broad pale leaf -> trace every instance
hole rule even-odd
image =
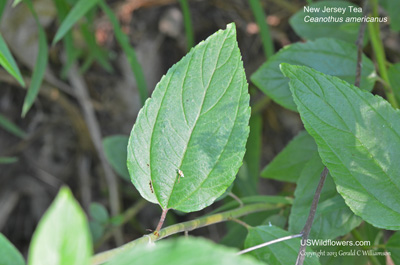
[[[331,176],[328,174],[324,184],[311,230],[310,235],[310,239],[332,239],[347,234],[361,223],[362,219],[354,214],[345,203],[343,199],[336,190],[336,187]],[[314,195],[320,179],[320,175],[324,168],[324,166],[317,152],[313,156],[305,166],[301,173],[299,180],[298,178],[295,194],[295,199],[291,211],[289,221],[289,231],[293,233],[297,233],[301,232],[306,222],[310,210]]]
[[[25,265],[25,262],[23,257],[21,254],[15,247],[4,235],[0,233],[0,265]]]
[[[128,251],[122,253],[110,261],[105,264],[108,265],[130,265],[135,264],[158,265],[162,264],[165,265],[205,265],[259,265],[263,264],[250,257],[238,256],[236,254],[237,250],[219,245],[216,244],[211,241],[199,238],[188,237],[190,238],[183,238],[167,240],[158,243],[154,246],[148,245],[140,245]]]
[[[293,101],[288,83],[288,78],[284,77],[279,68],[280,63],[285,63],[308,66],[326,74],[336,76],[350,83],[354,84],[357,59],[357,49],[356,45],[336,39],[325,38],[303,43],[298,43],[287,46],[282,49],[261,66],[251,77],[251,81],[267,95],[276,102],[284,107],[297,112],[296,104]],[[373,88],[375,80],[373,77],[374,70],[374,66],[370,59],[363,55],[362,60],[361,88],[369,91]]]
[[[299,177],[302,170],[305,165],[309,159],[318,153],[317,147],[314,140],[306,131],[302,131],[295,137],[293,139],[269,164],[265,167],[261,173],[261,177],[268,178],[288,182],[296,182]]]
[[[130,178],[126,163],[127,159],[127,148],[129,137],[124,135],[113,135],[103,139],[103,145],[107,159],[115,171],[123,178],[130,181]]]
[[[53,40],[53,45],[63,38],[64,36],[79,19],[83,17],[86,13],[96,5],[100,0],[79,0],[74,6],[68,14],[67,16],[61,24]]]
[[[61,265],[65,264],[74,265],[85,265],[89,264],[92,253],[92,243],[87,220],[85,214],[74,198],[69,188],[63,187],[52,204],[42,218],[35,231],[31,242],[28,259],[28,265]]]
[[[325,75],[307,67],[282,64],[281,68],[283,73],[291,79],[290,86],[295,101],[306,129],[315,140],[323,162],[328,168],[335,182],[337,189],[353,212],[371,224],[377,227],[396,230],[400,228],[400,164],[397,160],[400,156],[400,111],[392,108],[390,104],[379,96],[375,96],[335,77]]]
[[[350,10],[349,6],[356,7],[358,8],[358,6],[346,1],[318,1],[320,2],[315,2],[305,7],[290,18],[290,24],[296,33],[302,38],[310,40],[314,40],[318,38],[329,37],[346,41],[354,44],[358,35],[359,28],[361,23],[353,21],[351,20],[356,20],[363,15],[362,12],[351,12],[355,9]],[[332,8],[337,8],[337,12],[323,12],[323,10],[327,10]],[[322,23],[314,19],[323,19]],[[347,8],[346,9],[343,15],[343,8]],[[338,12],[340,7],[342,12]]]
[[[295,264],[300,247],[301,237],[292,239],[273,244],[256,250],[249,252],[249,254],[255,257],[259,260],[268,263],[266,264],[278,265]],[[249,248],[253,246],[257,245],[280,238],[292,235],[290,233],[276,226],[267,226],[263,226],[253,227],[249,228],[247,237],[245,243],[245,248]],[[304,264],[308,265],[313,264],[320,264],[317,257],[313,255],[314,256],[306,257]],[[306,250],[309,255],[312,250],[308,247]]]
[[[248,88],[239,49],[236,40],[236,30],[234,24],[229,24],[226,30],[219,31],[198,45],[179,62],[170,69],[157,85],[152,96],[141,110],[132,131],[128,146],[128,167],[133,183],[143,197],[151,202],[160,204],[163,209],[174,209],[186,212],[199,210],[209,205],[225,191],[233,181],[244,156],[246,140],[249,133],[248,123],[250,114]],[[184,174],[180,177],[179,171]]]
[[[0,35],[0,65],[10,74],[21,84],[21,86],[25,87],[25,84],[23,78],[17,65],[6,43],[1,34]],[[3,2],[6,3],[6,2],[7,1]]]

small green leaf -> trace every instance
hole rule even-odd
[[[0,35],[0,65],[10,74],[21,84],[21,86],[25,87],[25,84],[23,78],[17,65],[1,34]]]
[[[308,66],[326,74],[333,75],[353,84],[355,80],[355,75],[357,59],[357,46],[337,39],[324,38],[304,43],[298,43],[287,46],[282,49],[259,68],[251,77],[251,81],[267,95],[276,102],[284,107],[297,112],[296,104],[293,102],[288,83],[288,79],[284,77],[279,68],[279,63],[285,63]],[[373,64],[370,59],[363,55],[362,60],[361,88],[366,90],[371,91],[376,80],[372,77],[375,69]],[[329,2],[320,2],[324,4]]]
[[[7,119],[7,118],[0,114],[0,127],[20,138],[24,138],[26,137],[26,133],[20,128],[16,125]]]
[[[95,221],[89,221],[89,226],[93,242],[97,242],[104,234],[105,230],[105,226]]]
[[[25,262],[23,257],[21,254],[15,247],[4,235],[0,233],[0,264],[3,265],[25,265]]]
[[[391,257],[394,262],[394,264],[400,264],[400,231],[398,231],[392,235],[387,242],[386,245],[387,250],[391,253]]]
[[[130,181],[130,178],[126,163],[127,159],[127,149],[129,138],[128,136],[120,135],[113,135],[115,136],[110,136],[103,139],[103,145],[105,152],[106,157],[109,162],[115,171],[123,178]]]
[[[40,87],[46,70],[48,59],[48,49],[45,31],[41,25],[36,13],[30,1],[25,2],[28,6],[35,19],[38,28],[39,48],[35,65],[32,76],[31,82],[29,86],[27,94],[24,100],[22,111],[22,117],[26,117],[25,116],[33,104],[39,92]]]
[[[399,63],[391,65],[388,69],[388,75],[390,83],[392,87],[393,92],[398,102],[400,102],[400,63]]]
[[[280,265],[295,264],[299,250],[301,238],[292,239],[273,244],[256,250],[249,252],[249,254],[255,257],[259,260],[267,263],[268,264]],[[270,225],[272,226],[263,226],[253,227],[249,229],[247,237],[245,243],[245,248],[249,248],[253,246],[257,245],[280,238],[292,235],[290,233],[278,227]],[[306,258],[304,264],[320,264],[317,257],[315,255]],[[307,248],[307,253],[312,252],[310,248]]]
[[[37,228],[34,233],[30,247],[28,261],[28,265],[61,265],[65,264],[72,265],[85,265],[89,264],[92,253],[92,243],[87,220],[84,213],[68,188],[63,187],[52,204],[44,215],[39,223]]]
[[[16,157],[0,157],[0,164],[9,164],[14,163],[18,161],[18,158]]]
[[[82,18],[85,14],[97,4],[100,0],[79,0],[74,6],[60,26],[56,33],[56,34],[53,40],[53,45],[55,44],[64,37],[64,36],[78,20]]]
[[[392,108],[390,104],[379,96],[375,96],[335,77],[325,75],[307,67],[282,64],[281,68],[283,73],[290,78],[290,87],[299,110],[304,126],[317,143],[319,152],[323,162],[328,168],[335,182],[337,189],[353,212],[374,226],[381,228],[395,230],[400,229],[400,180],[399,176],[400,166],[396,159],[400,156],[400,111]]]
[[[314,140],[306,131],[301,131],[297,136],[293,138],[285,148],[265,167],[261,173],[261,177],[268,178],[288,182],[296,182],[299,177],[301,172],[307,161],[311,158],[318,153],[317,147]]]
[[[318,204],[310,234],[310,239],[332,239],[347,234],[361,223],[362,219],[354,215],[345,203],[342,197],[337,193],[335,185],[330,175],[327,175]],[[314,194],[319,182],[321,173],[324,167],[318,153],[314,153],[313,157],[309,159],[309,161],[305,166],[301,173],[299,180],[298,178],[295,194],[295,199],[291,211],[289,221],[289,231],[293,233],[300,233],[305,225],[311,206],[313,200]]]
[[[91,203],[89,207],[89,212],[92,219],[100,223],[100,224],[104,224],[108,222],[109,218],[109,215],[106,209],[102,204],[96,203]]]
[[[131,250],[122,253],[110,261],[105,264],[108,265],[132,265],[133,260],[135,264],[158,265],[162,264],[165,265],[205,265],[203,264],[212,265],[262,265],[251,257],[237,256],[236,254],[237,250],[215,244],[211,241],[200,238],[188,237],[190,238],[183,238],[164,240],[161,242],[155,244],[155,246],[145,245],[139,245]]]
[[[249,131],[248,125],[250,114],[248,89],[240,53],[236,39],[236,27],[230,23],[225,31],[219,31],[191,50],[182,60],[172,67],[156,86],[152,96],[141,110],[132,131],[128,146],[128,167],[132,181],[142,196],[150,202],[157,203],[164,209],[173,209],[188,212],[200,210],[214,202],[232,183],[241,164],[245,151],[245,146]],[[178,175],[180,169],[184,176]]]
[[[351,12],[348,6],[357,7],[358,9],[358,6],[346,1],[319,1],[305,7],[290,18],[289,23],[297,34],[304,39],[313,40],[319,38],[328,37],[346,41],[354,44],[358,35],[359,28],[361,23],[352,21],[363,16],[362,12]],[[333,8],[346,8],[344,15],[340,12],[323,12],[323,10]],[[317,22],[315,19],[322,19],[327,21]],[[309,11],[313,9],[313,12]],[[309,20],[314,19],[314,21]]]

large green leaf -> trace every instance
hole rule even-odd
[[[21,254],[15,247],[4,235],[0,233],[0,265],[25,265],[25,262],[23,257]]]
[[[162,264],[165,265],[205,265],[259,265],[263,264],[250,257],[237,256],[235,249],[218,245],[208,240],[190,237],[188,238],[183,238],[167,240],[158,243],[154,246],[140,245],[129,251],[126,251],[105,264],[108,265],[130,265],[135,264],[158,265]]]
[[[284,74],[291,79],[290,84],[294,99],[297,105],[303,122],[307,130],[317,143],[320,156],[333,177],[338,191],[352,211],[374,226],[382,228],[396,230],[400,228],[400,164],[397,160],[400,155],[400,111],[392,108],[390,104],[379,96],[375,96],[335,77],[325,75],[307,67],[282,64],[281,68]]]
[[[267,95],[279,104],[293,111],[297,111],[296,105],[293,101],[288,84],[288,79],[284,77],[279,68],[279,63],[288,63],[296,65],[303,65],[311,67],[323,73],[336,76],[350,83],[354,83],[357,59],[357,49],[356,45],[336,39],[324,38],[304,43],[298,43],[285,47],[272,57],[257,70],[251,77],[251,81]],[[367,90],[372,90],[375,80],[371,77],[374,72],[374,66],[370,59],[363,55],[362,60],[361,88]]]
[[[339,236],[347,234],[361,223],[362,219],[354,215],[345,203],[342,197],[337,193],[335,184],[329,174],[325,181],[323,189],[320,198],[310,234],[310,238],[315,239],[333,239]],[[320,179],[320,175],[324,168],[324,166],[317,152],[312,156],[302,171],[296,187],[295,198],[291,211],[289,222],[289,231],[293,233],[297,233],[301,232],[306,222],[314,196],[314,192],[318,185]]]
[[[126,163],[127,159],[127,148],[129,137],[124,135],[113,135],[103,139],[103,145],[107,159],[115,171],[124,179],[129,180],[130,178]]]
[[[86,13],[96,5],[100,0],[79,0],[74,6],[68,14],[67,16],[62,23],[57,31],[55,36],[53,40],[53,44],[57,43],[58,41],[64,37],[64,36],[79,19],[83,17]]]
[[[249,253],[257,258],[261,261],[268,263],[266,264],[278,265],[295,264],[299,250],[301,238],[292,239],[273,244],[250,252]],[[292,235],[290,233],[278,227],[270,225],[272,226],[261,226],[249,228],[248,235],[245,242],[245,248],[249,248],[253,246],[257,245],[280,238]],[[311,254],[312,250],[309,248],[306,249],[307,253],[310,254],[310,257],[306,257],[304,264],[320,264],[317,257]]]
[[[386,246],[388,251],[389,252],[391,253],[391,257],[394,262],[394,264],[400,264],[400,231],[398,231],[391,236],[387,242]]]
[[[63,187],[50,207],[44,215],[39,223],[37,228],[34,233],[30,247],[28,261],[28,265],[62,265],[66,264],[73,265],[88,265],[92,254],[92,244],[88,224],[84,213],[68,188]]]
[[[301,172],[307,161],[317,153],[318,153],[317,147],[314,140],[306,131],[302,131],[271,161],[263,170],[261,173],[262,177],[288,182],[296,182],[299,177]]]
[[[349,6],[356,7],[358,8],[358,6],[346,1],[319,1],[306,6],[290,18],[290,24],[297,34],[304,39],[313,40],[324,37],[329,37],[347,41],[354,44],[358,35],[359,28],[361,23],[357,22],[351,21],[363,16],[362,12],[351,12]],[[337,8],[337,11],[341,8],[346,8],[345,12],[323,12],[323,10],[327,10],[333,8]]]
[[[150,202],[157,203],[164,209],[174,209],[186,212],[199,210],[209,205],[225,191],[233,181],[243,159],[249,128],[248,124],[250,114],[248,88],[238,46],[236,40],[236,29],[234,24],[229,24],[226,30],[218,32],[199,44],[179,62],[170,69],[157,85],[152,96],[141,110],[131,133],[128,148],[128,167],[132,181],[142,196]],[[179,177],[178,170],[183,171],[184,177]]]
[[[0,35],[0,65],[10,74],[25,88],[25,84],[23,78],[15,61],[11,53],[8,48],[6,43],[3,38],[1,34]]]

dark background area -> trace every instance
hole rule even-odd
[[[0,74],[0,112],[27,132],[28,136],[22,140],[0,128],[0,156],[18,156],[18,162],[0,166],[0,231],[26,255],[32,234],[39,220],[52,201],[62,185],[68,185],[86,212],[91,202],[97,202],[108,207],[108,191],[101,162],[94,147],[81,109],[75,97],[46,81],[33,107],[25,118],[21,119],[21,109],[26,92],[16,84],[2,68]],[[182,13],[178,2],[173,0],[125,0],[127,1],[107,1],[118,16],[136,51],[145,75],[149,89],[153,90],[163,74],[186,53],[185,36]],[[98,43],[107,52],[113,71],[108,72],[95,62],[84,75],[103,137],[118,134],[129,135],[141,105],[134,78],[126,58],[115,40],[112,27],[102,12],[98,11],[91,29],[95,34]],[[195,0],[189,1],[196,44],[219,29],[224,29],[228,23],[235,22],[238,30],[238,41],[248,78],[265,60],[260,37],[247,0]],[[298,115],[274,103],[266,101],[264,95],[250,83],[251,104],[266,102],[262,107],[262,141],[261,170],[303,127]],[[17,37],[31,31],[32,23],[24,6],[20,5],[13,10],[7,9],[1,24],[1,29],[18,62],[24,76],[31,76],[29,54],[30,47],[37,39],[29,39],[24,43]],[[290,16],[307,4],[305,0],[262,0],[276,51],[286,45],[300,40],[288,23]],[[156,205],[146,203],[135,217],[123,227],[124,242],[128,242],[146,233],[146,229],[155,229],[162,209]],[[47,33],[49,45],[58,27],[55,10],[51,0],[39,0],[34,2]],[[140,196],[131,183],[118,177],[119,190],[123,209],[127,209],[139,201]],[[294,185],[260,178],[259,193],[272,195],[293,191]],[[396,37],[383,24],[382,33],[389,61],[398,61],[400,50]],[[61,75],[63,45],[49,46],[49,67],[56,77]],[[220,241],[226,231],[225,224],[196,230],[194,234]],[[166,225],[195,218],[209,212],[223,202],[218,202],[202,211],[185,215],[169,213]],[[85,42],[76,30],[76,45],[85,50]],[[116,246],[112,237],[99,248],[104,250]],[[367,45],[365,50],[368,55],[370,49]],[[379,93],[381,88],[377,87],[374,92]],[[17,41],[20,45],[13,45]]]

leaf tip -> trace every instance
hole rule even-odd
[[[281,72],[282,72],[284,76],[289,77],[289,73],[290,69],[294,66],[287,63],[282,63],[279,65]]]

